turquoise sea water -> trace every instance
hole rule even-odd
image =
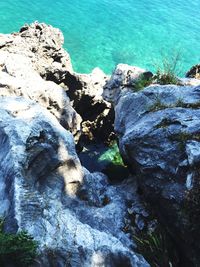
[[[65,47],[70,53],[75,71],[83,72],[90,72],[94,67],[99,66],[107,73],[111,72],[116,64],[121,62],[148,68],[153,69],[154,65],[162,59],[161,54],[170,55],[174,51],[180,51],[181,54],[182,74],[193,65],[200,62],[200,0],[194,0],[190,1],[186,0],[81,0],[34,0],[30,1],[26,0],[0,0],[0,32],[5,33],[9,33],[18,30],[23,24],[32,22],[36,20],[48,23],[60,28],[63,32],[65,37]]]

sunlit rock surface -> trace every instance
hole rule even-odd
[[[28,24],[22,27],[19,32],[11,34],[0,34],[0,45],[1,51],[7,51],[11,53],[23,55],[29,58],[33,64],[34,68],[41,76],[45,75],[47,69],[51,68],[52,69],[69,70],[71,72],[72,68],[69,54],[62,48],[64,41],[64,37],[61,31],[49,25],[42,23],[35,22],[29,25]]]
[[[1,192],[0,215],[6,217],[5,226],[7,231],[27,230],[39,243],[39,249],[40,255],[37,266],[87,266],[149,266],[141,256],[135,254],[132,249],[133,245],[128,236],[122,230],[126,213],[126,199],[132,200],[132,196],[127,194],[126,188],[115,187],[108,184],[106,176],[100,173],[91,174],[82,167],[76,153],[72,134],[64,129],[52,114],[32,101],[25,100],[20,97],[16,98],[10,97],[1,97],[0,101],[1,161],[1,168],[0,184]]]
[[[137,93],[126,91],[121,92],[115,107],[115,130],[119,138],[119,147],[123,157],[136,174],[142,191],[145,197],[151,205],[158,213],[162,222],[166,225],[169,230],[176,238],[178,247],[182,250],[184,255],[194,264],[199,265],[199,232],[198,228],[199,216],[199,212],[198,207],[200,203],[199,195],[200,189],[199,183],[200,149],[200,86],[180,86],[170,85],[158,86],[150,86]]]
[[[35,71],[30,59],[23,55],[6,52],[0,50],[0,83],[1,85],[0,96],[19,96],[27,99],[31,99],[38,103],[44,107],[52,113],[65,128],[70,130],[75,135],[80,132],[80,128],[81,118],[71,106],[70,101],[65,92],[63,88],[52,82],[43,80],[39,74]]]
[[[135,66],[131,66],[126,64],[118,64],[112,74],[112,75],[105,85],[103,95],[104,99],[112,103],[116,102],[119,96],[122,91],[133,90],[137,87],[140,82],[145,81],[150,79],[153,75],[151,72]]]
[[[36,22],[30,25],[25,25],[19,32],[8,35],[0,35],[0,169],[0,217],[5,217],[5,231],[14,232],[25,230],[39,242],[38,255],[34,266],[41,267],[61,266],[84,267],[104,267],[119,266],[144,267],[149,266],[142,256],[134,252],[135,246],[128,233],[123,232],[127,215],[127,202],[133,202],[134,194],[127,192],[130,186],[111,186],[103,173],[91,173],[81,166],[80,162],[75,150],[74,137],[78,140],[81,129],[81,115],[85,121],[97,122],[94,128],[100,128],[102,118],[109,113],[111,105],[101,98],[102,89],[108,78],[101,70],[95,69],[92,73],[87,75],[73,73],[69,55],[62,48],[64,40],[61,31],[50,26]],[[91,108],[87,115],[87,108]]]

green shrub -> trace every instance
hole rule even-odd
[[[102,171],[108,176],[111,181],[120,181],[128,177],[130,173],[122,158],[120,154],[118,146],[116,140],[115,141],[111,143],[109,149],[104,153],[103,153],[99,159],[100,162],[103,161],[107,163]]]
[[[159,99],[157,99],[155,103],[149,108],[149,112],[154,112],[168,108],[170,106],[166,106],[168,105],[161,103],[163,102]]]
[[[155,78],[156,82],[162,85],[171,84],[175,84],[175,85],[179,84],[179,79],[178,81],[177,74],[181,71],[179,70],[180,60],[180,52],[175,52],[171,54],[171,57],[162,55],[162,63],[156,66],[156,74],[154,78]]]
[[[3,220],[0,220],[0,266],[2,267],[7,266],[8,263],[17,267],[23,267],[30,266],[30,264],[32,264],[34,260],[37,255],[37,251],[38,243],[35,241],[33,239],[28,233],[24,232],[20,232],[16,234],[4,233],[3,230]]]
[[[148,78],[146,78],[142,75],[134,85],[134,91],[139,91],[152,84],[153,80],[152,77]]]

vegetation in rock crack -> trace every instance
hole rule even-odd
[[[109,149],[99,158],[99,161],[105,161],[109,162],[105,168],[104,167],[103,172],[111,179],[109,180],[115,181],[113,180],[119,181],[124,179],[128,177],[129,175],[129,171],[122,158],[116,141],[113,141],[110,145]]]
[[[163,85],[172,84],[178,85],[179,83],[179,79],[178,81],[177,75],[180,71],[180,61],[181,55],[180,57],[180,52],[173,52],[170,58],[166,56],[162,55],[162,60],[160,64],[155,64],[156,66],[156,73],[154,77],[156,83]]]
[[[155,103],[149,108],[149,112],[154,112],[168,108],[170,106],[166,106],[168,105],[161,103],[163,102],[159,99],[157,99]]]
[[[38,244],[28,233],[24,232],[23,231],[15,234],[7,233],[6,234],[3,230],[3,224],[4,222],[2,218],[0,221],[0,265],[1,267],[8,266],[9,263],[11,266],[20,267],[27,267],[31,265],[29,264],[32,264],[34,260],[37,255],[37,250]]]
[[[109,148],[100,158],[100,160],[107,160],[109,159],[114,165],[118,165],[125,166],[123,160],[119,151],[119,149],[116,141],[115,141],[111,143]]]
[[[184,151],[185,149],[186,143],[189,139],[190,140],[200,141],[200,133],[189,133],[185,131],[182,131],[182,132],[172,135],[169,137],[171,141],[174,141],[179,142],[179,146],[180,150]]]
[[[161,101],[161,99],[157,99],[156,101],[149,109],[150,112],[154,112],[168,108],[187,108],[196,109],[200,109],[200,101],[198,101],[194,103],[188,103],[183,101],[185,100],[179,99],[173,104],[166,104]]]
[[[136,243],[138,253],[142,254],[152,267],[172,267],[177,266],[178,258],[178,256],[173,244],[167,233],[160,227],[159,227],[155,230],[151,232],[149,231],[141,231],[135,235],[133,237]]]
[[[134,91],[139,91],[152,84],[153,80],[152,78],[144,78],[146,77],[142,75],[133,86],[134,86]]]

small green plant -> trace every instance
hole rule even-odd
[[[169,106],[166,105],[162,103],[160,99],[157,99],[155,103],[150,107],[149,112],[154,112],[168,108]]]
[[[134,86],[134,91],[139,91],[143,89],[151,84],[152,84],[153,80],[152,77],[148,78],[146,78],[142,75],[138,80],[133,86]]]
[[[113,142],[112,142],[108,150],[103,154],[101,156],[99,159],[100,161],[104,160],[108,160],[109,161],[113,164],[116,165],[125,166],[122,158],[120,154],[118,146],[116,141],[115,141]]]
[[[200,133],[189,133],[184,131],[179,133],[171,135],[170,135],[169,139],[172,141],[180,142],[179,143],[179,147],[181,151],[184,151],[185,149],[186,143],[189,139],[190,140],[200,141]]]
[[[37,250],[38,244],[28,233],[24,232],[20,232],[16,234],[4,233],[3,230],[3,226],[4,222],[1,218],[0,223],[0,266],[3,267],[8,265],[6,264],[11,264],[12,266],[21,267],[26,267],[30,266],[33,262],[37,254]]]
[[[170,119],[164,118],[160,123],[156,125],[156,129],[164,128],[162,129],[164,129],[173,124],[173,123]]]
[[[99,159],[99,161],[103,161],[107,162],[106,166],[104,167],[103,172],[108,176],[111,181],[120,181],[128,177],[129,175],[129,171],[122,158],[120,154],[118,146],[116,141],[115,139],[110,145],[109,149],[103,154],[101,156]]]
[[[176,264],[178,261],[178,255],[177,255],[171,240],[169,238],[165,231],[160,228],[158,228],[152,232],[141,232],[138,234],[133,236],[134,239],[136,243],[138,252],[143,255],[145,259],[149,262],[152,267],[170,267],[177,266]]]
[[[175,53],[171,53],[171,57],[162,55],[162,62],[160,65],[156,64],[156,74],[154,78],[155,78],[156,82],[162,85],[171,84],[175,84],[175,85],[179,84],[179,79],[178,81],[177,75],[179,71],[180,57],[180,52],[173,52]]]

